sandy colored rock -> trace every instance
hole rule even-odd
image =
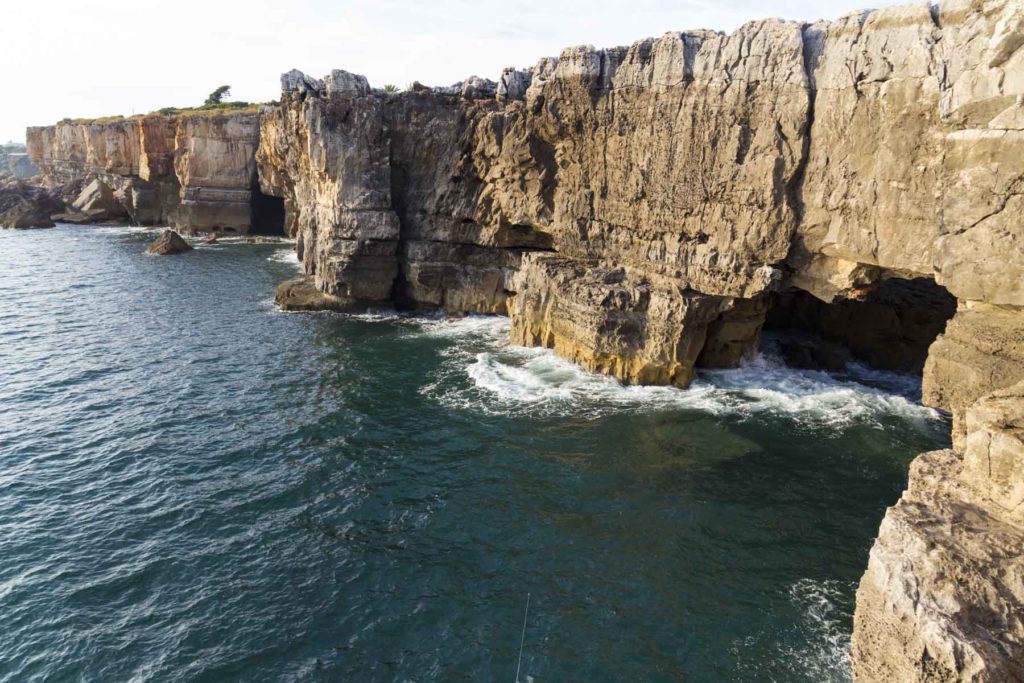
[[[858,587],[851,656],[855,680],[868,682],[955,681],[999,682],[1024,680],[1024,529],[993,512],[993,507],[962,483],[963,457],[950,449],[923,454],[912,463],[908,488],[898,503],[888,510],[870,554],[868,567]]]
[[[240,233],[248,232],[251,225],[252,188],[255,183],[255,153],[258,142],[259,115],[255,113],[205,112],[201,114],[159,115],[96,122],[65,120],[53,126],[31,127],[27,130],[28,154],[51,184],[77,183],[90,192],[80,197],[67,197],[74,205],[72,215],[97,221],[128,218],[137,225],[170,225],[190,233],[217,229]]]
[[[159,255],[174,255],[184,253],[194,249],[179,234],[172,230],[168,229],[163,231],[159,237],[147,248],[146,252],[150,254]]]
[[[930,347],[923,375],[923,402],[954,414],[953,438],[955,447],[961,450],[966,432],[965,411],[974,401],[994,389],[1006,387],[1024,379],[1024,313],[1017,310],[979,304],[962,304],[956,314],[948,323],[944,332]]]
[[[546,347],[592,371],[611,375],[629,383],[688,385],[693,377],[695,363],[704,345],[709,325],[731,306],[731,301],[725,298],[661,289],[640,278],[629,275],[624,268],[609,268],[546,254],[529,254],[511,284],[516,293],[509,303],[513,343]]]
[[[349,300],[325,294],[316,287],[312,278],[308,276],[298,276],[281,283],[277,288],[275,294],[275,301],[282,310],[289,311],[316,311],[329,310],[341,312],[348,312],[359,310],[359,303]]]

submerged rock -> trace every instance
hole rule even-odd
[[[147,248],[146,252],[150,254],[161,255],[172,255],[179,254],[193,250],[193,247],[186,242],[178,233],[168,228]]]

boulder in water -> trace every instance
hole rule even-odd
[[[193,249],[178,233],[170,229],[166,229],[147,249],[147,253],[159,255],[171,255],[184,253]]]
[[[351,300],[322,292],[316,287],[312,277],[305,275],[301,275],[281,283],[276,289],[275,301],[283,311],[330,311],[347,312],[360,309]]]
[[[46,228],[54,227],[54,222],[49,218],[52,210],[61,208],[64,204],[45,188],[22,179],[4,176],[0,178],[0,227],[13,229]]]

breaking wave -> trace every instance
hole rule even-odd
[[[294,245],[288,245],[288,248],[277,249],[268,256],[268,260],[279,263],[283,263],[292,266],[298,271],[301,267],[301,263],[298,257],[297,251],[295,250]]]
[[[491,414],[596,415],[632,410],[687,409],[719,415],[750,417],[767,414],[781,416],[811,426],[839,427],[861,421],[873,422],[890,415],[901,418],[924,429],[942,419],[938,412],[917,403],[918,379],[852,364],[845,374],[787,368],[777,356],[764,351],[741,368],[726,370],[702,370],[687,391],[671,387],[627,386],[610,377],[591,373],[545,349],[514,346],[508,342],[509,321],[503,317],[471,316],[457,320],[394,317],[413,328],[409,334],[460,340],[442,352],[446,358],[422,392],[452,407]]]

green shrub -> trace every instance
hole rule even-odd
[[[230,95],[230,85],[222,85],[217,88],[209,95],[203,105],[218,105],[222,103],[223,97]]]

